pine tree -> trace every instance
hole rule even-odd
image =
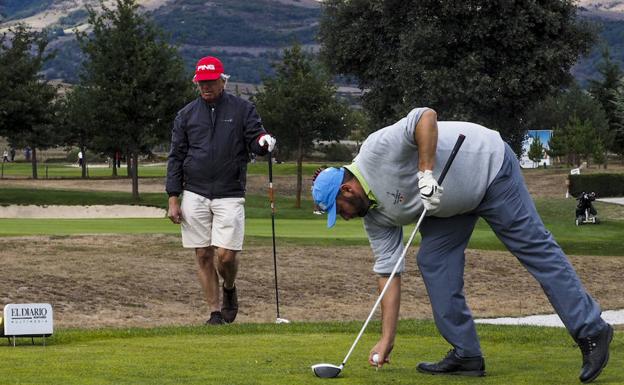
[[[539,136],[535,135],[532,139],[527,155],[538,167],[540,162],[544,156],[544,147]]]
[[[58,140],[56,135],[55,124],[57,117],[55,100],[57,93],[57,88],[46,82],[40,74],[43,63],[52,56],[45,53],[48,42],[45,33],[34,31],[22,23],[11,28],[0,37],[0,135],[5,136],[13,148],[22,147],[29,147],[32,152],[31,162],[33,179],[38,179],[37,166],[37,150],[47,148],[55,144]]]
[[[78,39],[86,58],[81,76],[81,86],[98,107],[92,122],[97,132],[95,142],[100,150],[109,152],[113,149],[121,149],[129,159],[129,173],[132,178],[132,194],[134,199],[138,199],[138,175],[139,155],[148,153],[155,144],[165,141],[169,136],[171,124],[176,113],[190,97],[191,82],[185,73],[182,60],[175,48],[166,43],[162,33],[146,16],[139,13],[136,0],[116,0],[116,9],[110,9],[100,0],[101,13],[88,6],[89,23],[94,29],[89,33],[78,33]]]
[[[280,153],[294,153],[297,161],[297,189],[296,208],[301,206],[302,175],[302,165],[304,156],[313,148],[315,140],[337,140],[346,136],[349,116],[347,106],[336,98],[336,90],[327,71],[323,70],[321,65],[305,55],[298,43],[291,48],[284,50],[283,60],[276,65],[276,76],[264,80],[264,86],[254,97],[258,111],[268,131],[277,136]]]

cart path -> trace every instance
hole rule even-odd
[[[564,325],[557,314],[550,314],[546,315],[534,315],[516,318],[511,317],[493,318],[488,318],[476,319],[475,322],[485,324],[512,325],[530,325],[537,326],[560,327],[564,327]],[[624,324],[624,309],[620,310],[608,310],[602,312],[602,317],[608,324],[615,325]]]

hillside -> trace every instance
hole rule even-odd
[[[599,40],[593,49],[587,57],[581,58],[576,66],[572,69],[572,73],[582,86],[586,86],[588,79],[598,79],[598,74],[596,73],[597,65],[601,60],[604,47],[608,47],[613,60],[619,63],[624,69],[624,0],[613,1],[605,0],[580,0],[578,3],[580,16],[596,24],[600,31]]]
[[[258,84],[264,75],[272,73],[271,62],[277,59],[280,52],[295,41],[309,47],[314,45],[320,14],[320,4],[314,0],[148,0],[137,0],[141,7],[166,33],[171,43],[177,45],[190,71],[198,58],[209,54],[219,56],[233,80]],[[77,72],[81,59],[80,52],[73,36],[74,29],[84,30],[87,18],[86,5],[97,5],[97,0],[5,0],[0,3],[0,31],[5,30],[10,24],[22,21],[37,29],[47,28],[52,38],[49,48],[57,50],[56,58],[46,64],[44,69],[48,79],[61,79],[71,82],[77,81]],[[107,0],[108,7],[115,3],[111,0]]]
[[[280,52],[295,40],[311,49],[317,49],[315,40],[321,9],[320,2],[313,0],[137,0],[141,7],[168,35],[171,42],[177,44],[190,72],[197,58],[210,54],[218,56],[223,60],[227,70],[235,81],[258,84],[263,77],[272,73],[271,63],[278,59]],[[57,50],[56,58],[45,65],[45,72],[47,79],[62,79],[69,82],[76,82],[81,56],[73,35],[74,28],[84,30],[87,16],[85,5],[96,5],[98,0],[1,0],[0,5],[0,32],[12,23],[23,21],[37,29],[48,28],[53,39],[49,48]],[[608,46],[614,61],[624,64],[624,0],[616,1],[579,0],[579,16],[598,25],[601,30],[599,43],[587,57],[581,59],[571,72],[584,86],[588,79],[597,78],[596,69],[604,46]],[[109,5],[115,4],[113,0],[106,0]]]

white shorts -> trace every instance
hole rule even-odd
[[[181,207],[182,214],[181,231],[183,247],[188,248],[200,248],[212,246],[238,251],[242,250],[244,236],[245,216],[244,206],[245,198],[229,198],[209,199],[190,191],[183,191]]]

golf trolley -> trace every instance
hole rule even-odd
[[[591,202],[596,199],[596,194],[593,192],[588,193],[586,192],[582,192],[577,199],[578,201],[575,213],[576,218],[575,221],[576,226],[579,226],[583,224],[598,224],[599,220],[596,215],[597,215],[597,211],[593,206]]]

